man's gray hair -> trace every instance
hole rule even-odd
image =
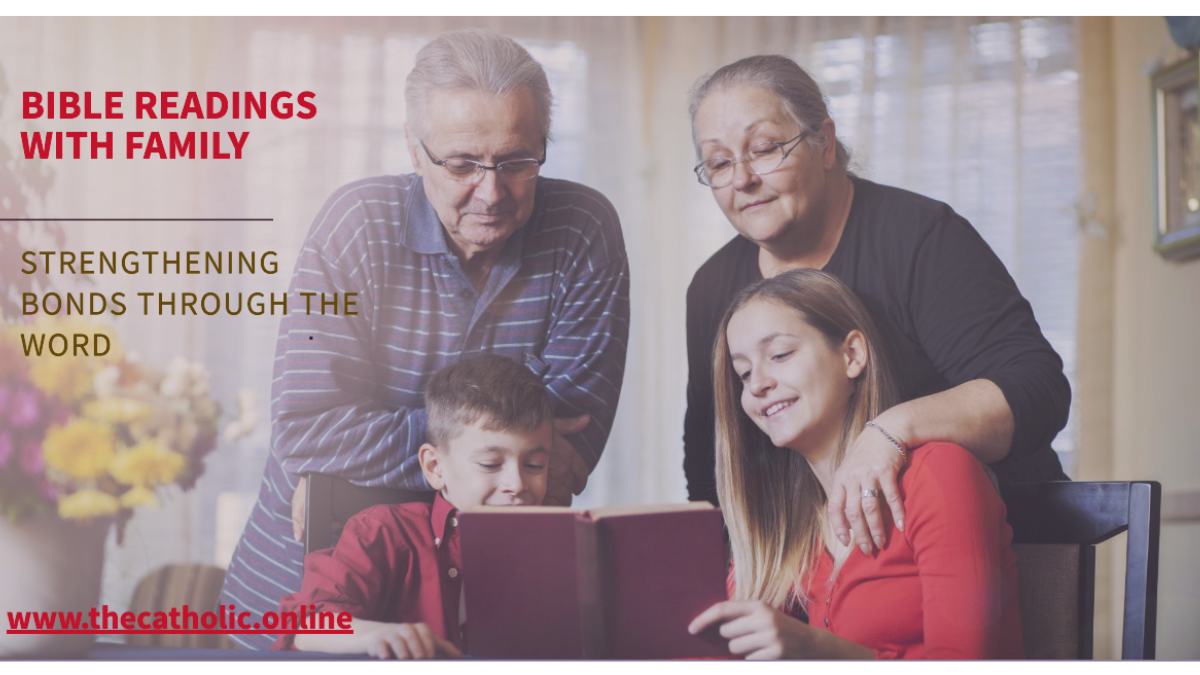
[[[429,100],[433,92],[440,90],[465,89],[495,94],[504,94],[524,87],[533,95],[540,118],[540,129],[544,139],[550,138],[552,96],[545,71],[529,52],[509,37],[485,29],[464,29],[444,32],[418,51],[414,68],[407,78],[405,92],[407,122],[413,133],[409,136],[412,143],[429,135],[430,128],[426,113]]]
[[[787,57],[775,55],[760,55],[745,58],[721,68],[712,74],[700,78],[689,93],[689,108],[693,138],[698,158],[700,154],[695,118],[702,102],[711,94],[737,85],[755,85],[772,92],[782,100],[785,109],[802,130],[810,133],[808,142],[820,148],[825,144],[824,136],[818,133],[825,119],[830,117],[827,104],[819,86],[811,76],[794,61]],[[837,166],[845,171],[850,161],[849,150],[838,140],[836,156]]]

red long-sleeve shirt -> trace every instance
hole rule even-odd
[[[372,507],[351,518],[334,547],[315,551],[305,556],[302,589],[281,599],[280,612],[299,612],[301,606],[316,605],[316,611],[349,612],[352,617],[388,623],[426,623],[435,634],[462,649],[464,645],[459,623],[462,584],[461,557],[455,508],[438,494],[433,504],[413,503]],[[273,649],[292,649],[293,635],[283,635],[272,645]]]
[[[905,531],[900,533],[889,519],[886,523],[888,539],[885,548],[870,558],[854,548],[829,586],[834,561],[824,552],[807,586],[809,624],[874,650],[878,658],[917,659],[1020,659],[1024,653],[1018,606],[1016,558],[1011,548],[1012,533],[1003,503],[981,464],[966,449],[952,443],[930,443],[913,451],[910,465],[901,476],[900,487],[905,509]]]

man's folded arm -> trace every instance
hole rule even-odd
[[[629,274],[627,260],[622,256],[605,267],[572,281],[563,291],[556,318],[550,330],[543,356],[549,368],[546,384],[557,415],[566,416],[589,414],[592,420],[581,432],[570,437],[575,449],[591,470],[596,467],[613,425],[623,379],[629,330]]]
[[[415,466],[417,452],[425,436],[424,408],[386,405],[382,402],[402,397],[405,392],[384,392],[384,379],[372,354],[372,281],[364,275],[371,253],[357,236],[343,243],[334,238],[319,251],[309,237],[297,263],[289,294],[289,313],[281,322],[272,392],[272,449],[287,473],[294,477],[311,472],[334,474],[362,484],[384,484],[400,487],[405,479],[418,482],[404,487],[425,487]],[[343,300],[348,292],[358,293],[353,316],[346,313],[344,303],[337,314],[320,312],[319,299],[337,292]]]

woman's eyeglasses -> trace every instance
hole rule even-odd
[[[700,183],[711,188],[724,188],[733,182],[736,164],[745,163],[749,171],[756,175],[765,175],[777,170],[789,155],[810,132],[806,131],[787,141],[761,143],[751,147],[744,158],[714,157],[701,162],[695,166],[694,170]]]

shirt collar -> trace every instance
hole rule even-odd
[[[417,253],[426,255],[447,254],[449,250],[446,244],[444,231],[436,212],[426,196],[423,186],[423,179],[417,176],[410,189],[405,211],[406,217],[400,240],[402,245]]]
[[[447,525],[451,518],[455,518],[457,513],[457,509],[441,495],[440,491],[436,494],[431,511],[431,523],[435,537],[442,539],[448,536]]]
[[[415,180],[410,189],[405,210],[406,219],[400,237],[401,244],[418,254],[429,255],[446,254],[450,253],[446,240],[446,234],[438,216],[425,194],[422,177],[414,175]],[[523,227],[516,231],[506,244],[503,259],[518,260],[522,254],[525,236],[541,212],[544,192],[542,188],[542,177],[537,177],[538,187],[535,194],[535,203],[532,214]]]

